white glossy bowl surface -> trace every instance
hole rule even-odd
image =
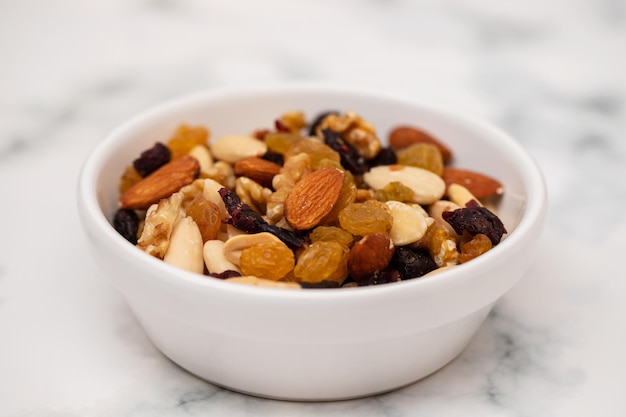
[[[233,390],[266,397],[295,400],[332,400],[358,397],[389,391],[416,381],[443,367],[464,349],[496,301],[520,279],[528,268],[543,225],[546,207],[546,189],[539,168],[515,140],[488,124],[421,103],[376,92],[357,91],[334,86],[289,85],[255,89],[211,91],[169,102],[136,117],[110,133],[87,158],[79,177],[78,200],[80,217],[92,255],[112,284],[120,290],[153,343],[170,359],[197,376]],[[275,118],[287,110],[303,110],[310,117],[328,109],[353,110],[375,124],[381,139],[396,124],[411,124],[426,129],[449,145],[455,155],[454,165],[484,172],[497,178],[507,187],[497,211],[510,233],[497,247],[471,262],[432,277],[370,287],[338,289],[283,290],[238,285],[180,270],[148,255],[126,242],[109,224],[117,205],[119,178],[125,167],[142,151],[159,141],[166,141],[180,123],[201,124],[210,128],[212,138],[270,126]]]

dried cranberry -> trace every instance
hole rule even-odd
[[[242,275],[238,271],[232,270],[227,270],[220,273],[210,273],[208,274],[209,276],[221,279],[225,279],[233,277],[238,277]]]
[[[394,269],[386,269],[388,270],[378,271],[370,275],[359,280],[358,283],[359,286],[366,286],[383,284],[400,281],[401,279],[399,271]]]
[[[399,273],[402,280],[420,277],[438,268],[437,265],[425,249],[412,249],[408,247],[397,247],[391,261],[390,266],[398,270]]]
[[[322,131],[326,144],[340,154],[341,164],[353,174],[357,175],[365,173],[368,169],[367,163],[354,147],[349,143],[338,133],[329,129],[323,129]]]
[[[157,142],[153,147],[141,153],[139,158],[138,158],[133,161],[133,165],[136,171],[143,177],[147,176],[170,161],[171,155],[169,148],[161,143]]]
[[[137,243],[137,235],[139,223],[139,218],[135,211],[130,209],[119,209],[115,214],[113,220],[113,226],[115,230],[127,240],[134,245],[138,244]]]
[[[282,122],[278,119],[276,119],[274,125],[275,125],[275,129],[279,132],[283,132],[287,133],[291,132],[291,131],[288,126],[287,126]]]
[[[369,168],[381,165],[393,165],[397,163],[397,157],[396,153],[394,149],[390,147],[384,147],[377,156],[373,159],[369,161]]]
[[[328,116],[334,114],[339,114],[339,112],[337,111],[332,110],[330,111],[326,111],[321,113],[311,122],[309,130],[309,136],[316,136],[318,127],[319,127],[324,119]]]
[[[300,248],[304,243],[304,239],[296,233],[289,230],[268,224],[263,218],[248,205],[242,202],[236,193],[226,188],[220,188],[219,193],[231,217],[227,222],[239,229],[251,234],[263,232],[268,232],[273,234],[291,248]]]
[[[503,235],[507,232],[501,220],[493,213],[473,200],[467,203],[465,208],[457,209],[453,211],[444,211],[442,214],[443,219],[449,223],[459,235],[466,231],[473,236],[480,233],[486,235],[491,241],[494,246],[499,243]]]

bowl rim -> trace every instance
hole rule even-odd
[[[155,268],[155,275],[173,285],[219,291],[231,295],[237,294],[272,299],[293,299],[306,300],[360,298],[380,297],[385,294],[402,294],[408,289],[428,292],[452,285],[474,270],[489,269],[489,263],[500,254],[521,244],[531,230],[543,224],[547,208],[547,188],[542,171],[532,156],[513,137],[486,121],[439,106],[423,102],[409,96],[382,91],[368,87],[345,86],[328,83],[307,82],[303,83],[281,83],[274,85],[215,88],[179,96],[147,109],[131,117],[105,135],[88,154],[79,171],[77,194],[80,219],[86,229],[96,230],[101,237],[109,242],[126,262],[143,262],[147,268]],[[277,288],[235,284],[218,279],[214,279],[175,267],[140,251],[116,232],[104,214],[98,202],[96,187],[100,169],[111,153],[137,127],[181,105],[189,106],[207,101],[217,101],[224,98],[232,99],[269,94],[293,94],[294,92],[324,94],[341,94],[372,99],[387,100],[419,108],[461,121],[485,132],[511,151],[524,168],[521,173],[527,189],[524,211],[513,233],[509,234],[498,246],[488,253],[463,265],[437,274],[435,279],[413,279],[389,284],[335,289],[318,289],[314,288],[298,291]]]

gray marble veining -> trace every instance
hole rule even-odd
[[[621,213],[626,196],[626,4],[623,0],[531,1],[508,3],[489,1],[278,1],[100,1],[90,2],[33,0],[0,4],[0,216],[4,221],[0,243],[0,416],[305,416],[309,415],[383,417],[426,416],[542,417],[563,416],[618,416],[626,407],[620,388],[626,368],[625,283],[622,249],[626,243],[626,222]],[[380,88],[459,110],[490,121],[515,137],[542,165],[550,193],[548,224],[529,275],[499,302],[467,349],[446,368],[417,383],[382,396],[332,403],[301,403],[266,400],[231,392],[195,378],[168,361],[151,344],[119,294],[100,278],[84,247],[76,216],[74,191],[79,168],[86,154],[105,134],[131,116],[166,99],[211,87],[312,80]]]

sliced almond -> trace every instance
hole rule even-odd
[[[168,197],[182,187],[191,183],[198,175],[200,166],[198,162],[194,157],[188,156],[184,156],[168,163],[140,181],[125,192],[119,198],[119,203],[122,208],[135,209],[146,209],[151,205],[158,202],[163,198]]]
[[[348,256],[348,269],[351,277],[358,281],[386,268],[390,261],[394,252],[394,245],[390,237],[385,234],[378,233],[365,236],[352,247]]]
[[[442,177],[447,186],[454,183],[461,185],[468,189],[476,198],[486,198],[503,194],[504,190],[502,183],[491,177],[481,173],[464,169],[448,167],[445,166]]]
[[[398,126],[390,132],[389,141],[391,147],[396,150],[404,148],[416,143],[429,143],[438,147],[443,156],[444,163],[448,163],[452,158],[452,153],[448,147],[429,133],[423,130],[414,127],[406,126]]]
[[[330,213],[340,196],[343,187],[345,174],[341,171],[332,167],[324,167],[305,176],[299,181],[295,185],[285,199],[285,216],[289,224],[296,229],[301,230],[306,230],[315,226],[326,216]]]
[[[257,182],[265,187],[272,187],[272,181],[275,175],[280,174],[281,166],[275,163],[256,157],[248,157],[235,162],[234,171],[237,176],[241,176],[249,178]]]

